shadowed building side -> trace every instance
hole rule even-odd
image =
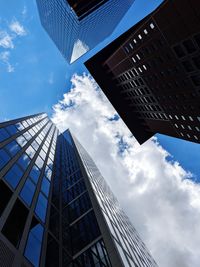
[[[199,63],[200,57],[200,3],[196,1],[181,0],[169,1],[166,0],[154,11],[86,62],[85,65],[136,138],[141,143],[145,142],[148,138],[156,133],[160,133],[187,140],[200,143],[200,67]]]

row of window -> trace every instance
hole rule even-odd
[[[152,21],[149,25],[149,27],[146,27],[143,31],[143,32],[138,33],[137,38],[135,35],[135,37],[132,41],[128,41],[130,42],[124,46],[124,50],[128,55],[134,48],[136,44],[137,46],[137,43],[140,43],[143,38],[149,34],[149,32],[155,28],[155,26],[153,22]]]
[[[195,121],[200,122],[200,117],[199,116],[195,117],[190,116],[178,115],[168,115],[170,119],[173,119],[185,121]]]

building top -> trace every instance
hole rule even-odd
[[[141,143],[145,142],[148,138],[156,133],[161,133],[199,143],[200,141],[200,129],[199,125],[200,117],[200,109],[199,105],[200,97],[200,66],[199,62],[200,54],[200,15],[194,10],[200,10],[200,2],[184,0],[168,1],[166,0],[155,10],[86,62],[86,66],[137,140]]]

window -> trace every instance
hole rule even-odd
[[[196,51],[196,48],[192,40],[191,41],[190,39],[185,41],[184,40],[183,45],[188,53],[192,53]]]
[[[0,169],[4,167],[8,162],[10,160],[10,156],[8,154],[4,149],[0,149]]]
[[[199,133],[200,129],[198,127],[195,127],[195,128]]]
[[[151,29],[154,29],[155,27],[153,23],[151,23],[150,26]]]
[[[17,143],[22,147],[27,143],[26,139],[22,136],[20,136],[16,138]]]
[[[139,60],[141,59],[139,55],[137,53],[136,56]]]
[[[148,33],[147,29],[144,29],[144,32],[147,36]]]
[[[42,158],[38,155],[38,156],[35,163],[40,169],[43,167],[44,162]]]
[[[16,247],[18,247],[20,243],[21,239],[24,229],[26,221],[28,214],[28,210],[20,200],[16,200],[16,201],[13,207],[3,228],[2,232],[9,241]]]
[[[147,70],[147,68],[144,64],[143,66],[144,70]]]
[[[186,120],[184,116],[182,116],[180,117],[184,120]]]
[[[198,138],[195,134],[194,137],[197,141],[198,139]]]
[[[4,141],[5,139],[9,138],[9,134],[8,133],[4,128],[0,128],[0,142]]]
[[[30,173],[31,174],[29,174],[33,181],[37,184],[39,176],[40,176],[40,171],[37,166],[34,165]]]
[[[142,37],[140,33],[138,36],[139,39],[142,39]]]
[[[41,190],[48,198],[50,188],[50,184],[49,180],[45,177],[43,177],[41,188]]]
[[[133,62],[136,63],[136,61],[134,57],[132,57]]]
[[[25,183],[22,189],[20,194],[21,198],[25,201],[26,204],[30,206],[30,205],[32,201],[33,196],[35,191],[35,187],[36,187],[34,183],[29,179],[31,178],[28,178]]]
[[[188,125],[188,129],[191,130],[193,129]]]
[[[52,171],[47,165],[45,169],[45,174],[48,179],[51,180],[52,172]]]
[[[18,160],[18,164],[21,166],[23,170],[27,170],[26,169],[28,166],[30,162],[30,159],[27,154],[24,153]]]
[[[38,267],[39,265],[41,249],[42,242],[44,229],[43,228],[41,224],[34,218],[33,218],[30,229],[29,233],[25,250],[24,254],[27,259],[32,263],[34,267]]]
[[[35,210],[36,215],[44,222],[45,222],[47,207],[47,200],[41,192],[38,197],[37,204]]]
[[[19,182],[23,175],[23,173],[19,166],[16,163],[6,174],[4,177],[4,180],[8,182],[14,189],[16,188]]]
[[[13,157],[20,149],[21,149],[19,145],[18,145],[16,141],[13,141],[7,145],[6,148],[10,153]]]
[[[35,154],[35,150],[31,147],[33,146],[29,146],[26,151],[26,154],[32,159],[33,158]]]
[[[0,216],[1,216],[9,201],[13,193],[12,192],[6,184],[1,180],[0,183],[0,194],[1,198],[0,205]]]
[[[11,126],[7,126],[6,129],[10,134],[11,135],[13,135],[17,133],[18,132],[17,128],[13,125],[9,125]]]
[[[193,120],[193,119],[190,115],[189,118],[192,122]]]

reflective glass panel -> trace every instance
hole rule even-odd
[[[16,141],[12,141],[11,143],[7,144],[6,148],[11,154],[13,156],[21,149],[19,145],[18,145]]]
[[[38,179],[40,175],[40,171],[37,167],[37,166],[34,165],[29,175],[30,175],[30,176],[35,183],[39,182],[38,181]]]
[[[36,204],[35,212],[40,219],[44,222],[45,222],[46,213],[47,209],[47,200],[42,193],[40,193],[38,198],[37,205]]]
[[[32,201],[33,196],[35,191],[35,187],[36,187],[34,183],[28,178],[25,183],[20,194],[21,197],[25,202],[27,205],[28,203],[29,207]]]
[[[32,263],[34,267],[38,267],[39,265],[41,249],[42,240],[43,236],[43,232],[44,230],[41,224],[40,224],[35,220],[33,220],[29,234],[25,250],[24,254],[27,259]]]
[[[11,126],[7,126],[6,129],[10,134],[11,135],[13,135],[17,133],[18,132],[17,128],[13,125],[9,125]]]
[[[4,181],[5,179],[13,188],[17,188],[16,187],[18,184],[20,180],[23,175],[23,173],[19,166],[16,163],[7,173],[4,177]]]
[[[22,169],[26,170],[26,169],[28,166],[30,162],[30,158],[26,155],[28,154],[23,154],[18,160],[19,165],[23,168]]]
[[[7,152],[3,149],[0,149],[0,169],[4,167],[5,165],[6,164],[7,164],[10,159],[10,157]]]
[[[0,128],[0,142],[1,142],[8,138],[9,136],[8,132],[3,128]]]
[[[48,198],[50,188],[50,184],[49,180],[45,177],[43,177],[41,188],[41,190]]]

